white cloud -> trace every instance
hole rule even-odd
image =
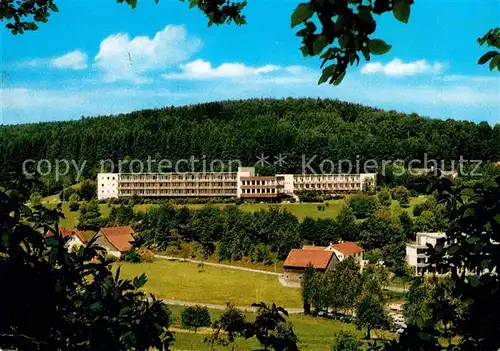
[[[139,83],[147,82],[147,78],[142,75],[153,70],[162,69],[171,65],[179,63],[189,58],[193,54],[200,49],[202,43],[197,37],[188,37],[186,30],[183,26],[167,25],[164,29],[156,33],[153,38],[145,36],[138,36],[131,39],[128,33],[121,33],[110,35],[101,42],[99,51],[95,58],[95,65],[104,72],[104,76],[105,80],[111,82],[123,80]]]
[[[257,76],[278,71],[282,69],[280,66],[274,65],[266,65],[258,67],[254,67],[248,66],[242,63],[224,63],[214,68],[210,62],[199,59],[185,64],[180,64],[181,73],[170,73],[162,75],[163,78],[168,79],[176,79],[197,80],[223,78],[231,78]]]
[[[87,68],[87,54],[79,50],[75,50],[64,55],[51,60],[51,64],[55,67],[61,69],[66,69],[66,68],[70,69],[79,70]]]
[[[38,67],[51,67],[59,69],[66,69],[81,70],[87,68],[87,61],[88,57],[86,53],[85,53],[80,50],[75,50],[63,55],[58,57],[52,58],[38,58],[24,61],[16,65],[22,68],[25,67],[37,68]]]
[[[397,58],[384,65],[380,62],[368,63],[361,69],[361,74],[370,74],[381,73],[388,76],[410,76],[420,74],[439,74],[444,68],[444,64],[437,62],[432,64],[427,62],[426,60],[419,60],[412,62],[405,63]]]

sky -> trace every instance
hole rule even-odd
[[[316,97],[338,99],[386,109],[445,119],[450,118],[480,122],[500,123],[500,74],[477,64],[477,59],[489,49],[478,46],[476,39],[500,23],[500,2],[495,0],[419,0],[413,5],[409,23],[404,24],[396,20],[390,12],[376,17],[377,30],[372,37],[382,39],[393,46],[390,52],[381,56],[372,56],[370,63],[361,59],[359,67],[350,67],[341,86],[317,85],[320,74],[318,58],[301,56],[300,39],[290,25],[290,16],[300,0],[250,0],[244,11],[248,24],[243,26],[229,25],[207,27],[207,18],[196,8],[190,9],[188,3],[174,0],[139,0],[136,10],[112,0],[56,0],[60,12],[51,14],[48,23],[40,24],[37,31],[13,36],[0,22],[0,64],[2,73],[0,123],[11,124],[76,119],[81,117],[122,113],[140,109],[231,99],[273,97]]]

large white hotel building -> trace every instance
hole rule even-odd
[[[128,197],[134,195],[157,198],[166,197],[227,197],[255,199],[272,199],[287,195],[292,196],[298,192],[312,190],[335,193],[351,193],[364,191],[365,186],[376,187],[376,174],[372,173],[354,174],[278,174],[274,176],[256,176],[254,167],[240,167],[237,172],[213,172],[163,173],[99,173],[97,178],[98,184],[98,199]]]

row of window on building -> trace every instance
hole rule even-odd
[[[199,173],[191,174],[174,173],[170,174],[121,174],[120,180],[137,181],[174,181],[181,180],[179,181],[189,180],[200,181],[204,180],[208,181],[219,180],[225,180],[229,181],[237,179],[237,173]]]
[[[252,188],[248,189],[248,188],[246,189],[242,189],[242,194],[274,194],[276,193],[276,189],[274,188]]]

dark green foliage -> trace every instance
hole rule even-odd
[[[125,253],[120,257],[122,261],[133,263],[138,263],[142,262],[142,257],[138,251],[134,248],[131,248],[130,250]]]
[[[333,351],[363,351],[363,345],[362,341],[356,339],[355,334],[341,330],[341,332],[335,337],[335,341],[332,348]]]
[[[391,195],[388,190],[387,188],[382,188],[378,195],[378,199],[381,205],[384,206],[390,206],[391,204]]]
[[[77,193],[77,192],[74,188],[70,187],[69,187],[67,188],[66,188],[59,193],[59,197],[61,201],[70,201],[72,195]]]
[[[208,327],[211,323],[210,319],[210,315],[207,307],[197,305],[195,306],[188,307],[184,309],[181,315],[182,326],[185,328],[194,328],[195,334],[199,327]]]
[[[356,218],[353,213],[353,210],[349,207],[345,207],[341,209],[341,210],[337,218],[338,226],[338,231],[342,239],[348,241],[359,241],[359,227],[356,222]]]
[[[117,207],[112,207],[108,220],[108,223],[113,225],[122,226],[131,224],[135,217],[134,215],[133,208],[132,206],[122,205],[121,205]]]
[[[350,199],[349,206],[352,210],[355,217],[359,219],[363,219],[368,217],[372,215],[377,210],[378,206],[377,198],[373,196],[368,196],[364,195],[362,196],[355,196]]]
[[[457,340],[445,349],[462,350],[495,350],[499,348],[500,317],[497,312],[500,308],[500,279],[497,273],[500,263],[499,239],[500,227],[500,176],[495,179],[476,183],[472,187],[468,185],[453,187],[448,179],[435,180],[431,187],[438,192],[438,199],[446,204],[450,221],[445,238],[439,240],[435,247],[427,250],[430,257],[430,262],[439,271],[449,272],[449,279],[432,283],[415,281],[409,294],[409,299],[404,311],[411,323],[398,342],[394,342],[388,349],[394,350],[409,349],[441,350],[440,340]]]
[[[338,222],[332,219],[314,219],[307,217],[299,224],[300,239],[307,241],[309,244],[313,244],[319,246],[327,246],[331,242],[338,242],[341,238],[341,234],[339,230],[339,226]]]
[[[412,218],[408,215],[409,214],[405,211],[400,214],[399,219],[400,222],[403,230],[405,234],[406,240],[412,241],[415,240],[415,234],[414,224]]]
[[[366,328],[366,338],[371,339],[371,329],[386,329],[390,327],[390,322],[388,314],[385,308],[381,288],[377,280],[375,279],[371,279],[365,283],[362,296],[356,310],[356,315],[355,324],[360,328]]]
[[[304,314],[310,314],[311,310],[310,305],[311,307],[311,302],[316,289],[317,289],[317,278],[318,280],[317,274],[314,269],[312,265],[308,265],[305,270],[302,276],[301,285],[301,293],[303,302],[303,306]]]
[[[432,119],[375,109],[359,105],[333,100],[309,99],[293,99],[275,100],[258,100],[230,101],[171,108],[139,111],[118,116],[89,118],[76,121],[0,126],[0,170],[19,168],[25,159],[66,159],[80,162],[87,161],[83,176],[94,179],[93,167],[100,169],[99,161],[109,159],[123,159],[127,156],[146,161],[148,156],[157,159],[167,158],[174,163],[190,154],[200,159],[205,154],[207,160],[220,159],[230,160],[237,159],[246,166],[255,164],[255,156],[264,153],[272,159],[280,153],[288,156],[286,165],[280,171],[284,173],[302,173],[302,161],[300,155],[318,155],[310,164],[317,172],[323,159],[340,160],[349,159],[354,163],[358,154],[361,161],[374,158],[380,165],[382,160],[395,159],[420,159],[426,151],[429,158],[455,160],[461,155],[466,159],[500,160],[500,125],[491,127],[490,131],[484,132],[481,124],[462,121]],[[403,176],[388,176],[387,180],[377,179],[377,185],[406,186],[414,178]],[[189,167],[182,162],[180,171],[187,171]],[[156,171],[157,163],[152,162],[152,170]],[[342,171],[335,168],[334,173]],[[128,170],[126,163],[123,170]]]
[[[31,207],[36,209],[41,207],[41,200],[42,198],[40,194],[38,193],[32,193],[29,200],[29,203]]]
[[[170,314],[165,304],[137,290],[143,287],[147,280],[145,275],[130,280],[120,279],[120,271],[113,272],[109,261],[105,259],[102,248],[95,246],[95,239],[72,253],[63,248],[66,240],[59,236],[46,237],[48,232],[59,233],[57,221],[62,215],[58,210],[49,210],[41,207],[34,212],[25,205],[30,196],[30,182],[20,177],[2,177],[0,192],[0,223],[2,230],[0,245],[0,281],[5,282],[0,290],[0,348],[22,350],[77,350],[81,351],[100,350],[139,350],[146,351],[151,349],[167,350],[173,336],[166,331],[170,323]]]
[[[97,183],[95,181],[89,180],[84,180],[80,185],[80,186],[77,191],[78,194],[81,200],[86,200],[88,201],[95,198],[96,196],[97,187]]]
[[[400,206],[400,207],[404,208],[409,207],[409,194],[408,190],[404,187],[403,186],[399,186],[391,190],[391,192],[392,198],[398,202]]]
[[[500,27],[498,27],[488,31],[482,38],[478,38],[478,42],[481,46],[486,43],[488,47],[492,47],[500,49]],[[496,50],[491,50],[486,53],[478,60],[478,64],[485,64],[489,62],[489,68],[492,72],[495,68],[500,72],[500,52]]]
[[[271,348],[277,351],[298,351],[297,342],[298,340],[292,329],[292,325],[287,320],[288,312],[283,308],[275,305],[274,302],[271,306],[267,306],[264,302],[251,304],[258,309],[256,318],[254,323],[250,325],[245,331],[245,337],[247,338],[255,336],[259,341],[264,349],[265,350]]]
[[[406,241],[405,234],[399,223],[394,221],[390,212],[390,210],[382,209],[364,221],[361,225],[362,230],[360,236],[362,247],[369,250],[376,248],[381,248],[389,244],[394,244],[403,243]]]
[[[226,346],[234,342],[236,337],[240,336],[244,336],[245,331],[249,326],[250,324],[246,322],[244,314],[238,309],[228,302],[226,307],[219,320],[216,320],[213,325],[214,332],[208,337],[204,341],[211,344],[211,350],[214,350],[215,343]],[[222,334],[221,331],[223,331],[227,334]]]

